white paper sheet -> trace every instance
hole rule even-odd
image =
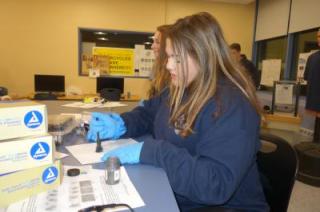
[[[83,108],[88,109],[97,107],[101,104],[99,103],[88,103],[78,102],[74,102],[72,103],[71,103],[63,105],[61,105],[65,107],[78,108]]]
[[[69,177],[65,174],[62,184],[56,189],[36,195],[25,200],[12,204],[7,208],[7,212],[34,212],[65,211],[72,212],[95,205],[101,205],[115,203],[124,203],[129,205],[133,208],[141,207],[145,205],[145,204],[129,178],[124,167],[121,167],[120,174],[120,183],[113,185],[108,185],[105,183],[104,170],[91,169],[91,168],[87,166],[75,167],[81,169],[81,175],[74,177]],[[72,167],[64,167],[66,170]]]
[[[90,69],[89,70],[89,77],[92,78],[96,78],[100,76],[100,69],[98,68],[93,68],[95,69],[92,68]]]
[[[71,102],[73,103],[69,103],[61,106],[68,107],[79,107],[83,105],[85,103],[79,102]]]
[[[103,104],[101,104],[97,107],[100,108],[108,108],[119,107],[126,106],[128,105],[123,103],[117,102],[107,102]]]
[[[138,142],[132,139],[120,139],[118,140],[114,140],[106,141],[102,142],[102,144],[103,152],[97,153],[96,150],[96,143],[88,143],[70,146],[66,146],[67,150],[83,165],[97,163],[101,162],[101,157],[103,156],[104,152],[110,151],[118,147],[136,143]]]
[[[290,84],[276,84],[275,97],[275,104],[283,104],[292,105],[293,103],[293,93],[294,85]]]
[[[262,69],[261,84],[264,85],[269,86],[273,86],[273,82],[276,81],[278,81],[280,79],[281,67],[281,59],[268,59],[262,61]]]
[[[62,159],[69,156],[69,155],[64,153],[58,152],[57,151],[53,154],[55,154],[55,159]]]
[[[117,102],[111,102],[101,103],[97,102],[93,103],[74,102],[73,103],[69,103],[61,106],[75,108],[82,108],[86,109],[95,108],[108,108],[119,107],[126,106],[128,105],[123,103]]]
[[[305,84],[307,83],[304,79],[304,74],[306,65],[308,58],[312,53],[310,52],[306,53],[300,53],[299,56],[298,62],[298,66],[296,74],[297,74],[296,76],[297,82],[298,80],[301,84]]]

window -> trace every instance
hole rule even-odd
[[[290,75],[290,79],[295,80],[296,80],[297,76],[298,65],[299,57],[301,53],[308,53],[311,51],[316,50],[319,48],[317,42],[317,36],[318,28],[310,30],[301,32],[299,32],[294,34],[294,42],[293,46],[296,48],[294,48],[293,61],[294,65],[292,66],[293,70],[291,70]]]
[[[287,41],[287,37],[281,37],[277,38],[264,40],[258,42],[257,61],[257,66],[260,71],[262,70],[262,61],[266,59],[281,59],[281,70],[280,79],[283,79],[283,77],[285,66],[286,59]]]
[[[91,74],[91,76],[104,76],[127,77],[149,77],[154,60],[153,53],[151,49],[152,39],[153,33],[149,32],[140,32],[118,31],[112,30],[90,29],[85,29],[79,28],[79,52],[78,56],[79,66],[79,75],[83,76],[87,76]]]

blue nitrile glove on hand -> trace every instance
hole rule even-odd
[[[140,143],[131,144],[124,146],[120,147],[105,153],[102,157],[101,159],[102,161],[106,161],[109,157],[114,156],[118,157],[122,165],[123,164],[135,164],[140,162],[140,155],[142,147],[144,142],[138,142]]]
[[[112,139],[117,139],[126,132],[126,129],[124,121],[122,119],[119,114],[111,113],[103,113],[93,112],[91,115],[91,119],[89,125],[89,130],[87,134],[87,140],[90,142],[96,142],[97,138],[97,134],[99,131],[99,136],[101,140]]]

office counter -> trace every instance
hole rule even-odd
[[[168,211],[172,212],[179,211],[175,198],[167,177],[166,173],[161,168],[157,168],[152,166],[144,165],[126,165],[125,167],[129,176],[143,200],[145,203],[144,207],[134,209],[135,211],[142,212],[147,212]],[[69,101],[40,101],[47,105],[48,114],[71,113],[80,113],[84,111],[108,111],[108,108],[100,108],[86,109],[62,107],[60,106],[71,102]],[[79,136],[74,133],[65,136],[63,141],[63,145],[57,147],[57,151],[67,153],[71,156],[62,159],[63,164],[68,165],[80,165],[80,163],[66,150],[65,146],[77,144],[81,143],[86,142],[83,137]],[[130,110],[136,106],[138,102],[123,102],[129,106],[114,108],[112,111],[120,113]],[[93,168],[104,168],[103,163],[95,164],[94,163]]]

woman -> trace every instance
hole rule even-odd
[[[170,76],[168,72],[165,67],[166,65],[165,43],[166,39],[166,33],[170,26],[171,25],[162,25],[158,27],[154,35],[153,39],[153,43],[151,47],[154,53],[155,57],[155,64],[153,68],[153,78],[151,83],[151,87],[149,91],[149,98],[151,98],[161,93],[168,85],[170,81]]]
[[[171,77],[171,85],[169,90],[156,97],[145,102],[144,107],[138,107],[131,111],[121,115],[94,113],[91,123],[92,127],[89,138],[99,131],[109,133],[103,138],[134,137],[141,136],[145,134],[153,134],[153,138],[147,138],[138,143],[123,147],[104,154],[102,160],[106,160],[110,156],[118,156],[122,163],[141,163],[148,164],[163,168],[166,172],[180,208],[183,211],[210,205],[241,209],[247,211],[267,211],[268,207],[264,197],[256,162],[256,154],[260,147],[259,135],[260,125],[260,113],[254,87],[249,79],[232,61],[229,50],[218,23],[209,13],[199,13],[179,20],[170,27],[166,40],[167,68]]]

